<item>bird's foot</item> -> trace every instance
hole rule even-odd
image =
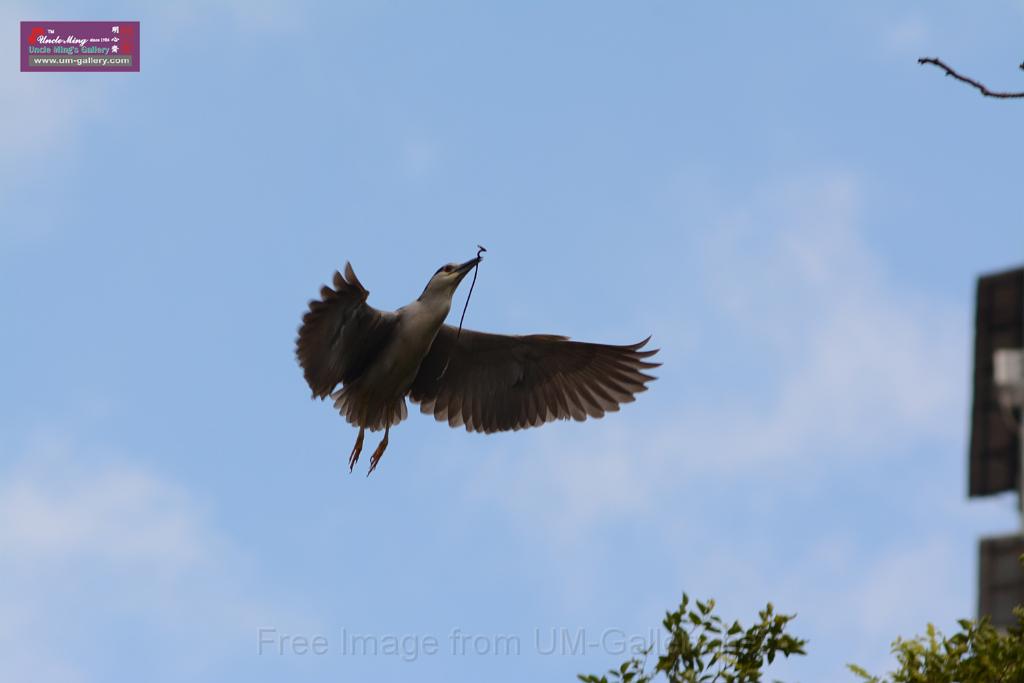
[[[360,427],[358,435],[349,458],[350,473],[353,471],[354,467],[358,460],[362,449],[364,434],[364,429]]]
[[[382,440],[375,450],[371,457],[370,466],[366,476],[368,476],[374,471],[388,444],[388,428],[385,429],[385,434]]]

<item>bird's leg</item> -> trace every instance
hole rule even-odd
[[[385,428],[385,435],[371,457],[370,466],[367,475],[368,476],[373,472],[376,467],[388,444],[388,438],[390,425],[388,424]]]
[[[359,458],[363,444],[364,432],[364,428],[360,427],[358,435],[349,458],[350,474]]]

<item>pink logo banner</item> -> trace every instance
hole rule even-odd
[[[140,21],[22,21],[20,35],[21,72],[138,72],[140,68]]]

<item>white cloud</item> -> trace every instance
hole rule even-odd
[[[924,627],[922,620],[939,618],[949,609],[937,609],[936,605],[948,596],[948,587],[955,584],[960,573],[952,570],[960,564],[949,539],[936,536],[920,540],[912,546],[894,549],[868,565],[860,579],[848,593],[849,606],[856,617],[858,628],[864,632],[890,641],[899,635],[920,632]]]
[[[887,529],[870,542],[825,521],[788,532],[787,496],[818,498],[802,488],[834,480],[838,468],[850,476],[880,460],[910,459],[921,444],[955,440],[962,434],[967,372],[965,312],[894,281],[863,235],[861,190],[855,179],[840,173],[771,185],[707,217],[696,245],[705,268],[700,272],[713,314],[683,323],[716,327],[702,339],[731,339],[758,364],[746,392],[723,391],[712,385],[668,406],[668,419],[643,420],[645,397],[608,421],[531,437],[538,452],[499,458],[494,470],[473,483],[477,497],[496,500],[523,533],[546,538],[553,554],[565,553],[566,567],[576,567],[581,548],[589,559],[622,536],[614,528],[661,529],[649,539],[679,539],[680,549],[664,548],[691,591],[707,590],[743,614],[770,596],[785,610],[801,612],[795,632],[812,637],[815,670],[829,669],[845,680],[844,663],[851,660],[879,669],[889,665],[888,646],[894,636],[919,632],[928,619],[950,619],[970,612],[967,596],[971,534],[966,524],[939,534],[919,534],[922,525],[963,518],[963,508],[931,503],[949,495],[946,483],[917,476],[918,493],[903,508],[918,517],[908,529]],[[767,537],[756,534],[761,521],[748,518],[758,508],[781,526]],[[568,593],[588,593],[577,571],[563,577]],[[837,510],[873,504],[840,494],[833,502]],[[698,342],[688,358],[694,364],[711,352]],[[960,598],[934,606],[953,590]],[[722,513],[727,519],[709,523],[707,516]],[[745,516],[740,525],[727,521],[732,514]]]
[[[22,73],[15,68],[5,68],[0,73],[0,106],[4,112],[4,126],[0,133],[0,158],[5,158],[13,168],[26,159],[30,161],[58,150],[91,120],[106,113],[111,85],[123,83],[124,79],[95,78],[78,74]],[[303,5],[281,0],[219,0],[214,2],[156,3],[151,9],[172,22],[158,20],[152,23],[152,30],[159,31],[175,30],[183,24],[190,24],[208,19],[213,15],[223,14],[227,17],[229,26],[241,31],[264,32],[280,30],[293,30],[299,26]],[[20,21],[33,16],[34,12],[22,5],[6,3],[0,6],[0,26],[17,27]]]
[[[175,3],[154,3],[153,8],[165,21],[166,27],[174,30],[206,20],[220,20],[223,16],[228,26],[242,31],[262,34],[296,30],[305,24],[306,3],[282,0],[186,0]]]
[[[702,589],[719,598],[723,615],[747,615],[770,599],[783,613],[797,614],[790,631],[809,640],[809,656],[782,664],[771,676],[789,680],[853,681],[845,666],[853,662],[877,674],[895,668],[889,645],[898,637],[912,637],[923,632],[929,621],[944,629],[956,629],[955,619],[972,614],[968,588],[971,573],[963,559],[963,539],[950,534],[930,534],[866,552],[848,539],[827,534],[818,539],[809,539],[805,551],[790,555],[785,562],[762,561],[770,547],[731,538],[689,559],[692,578]]]
[[[199,526],[183,493],[143,471],[128,467],[107,469],[68,481],[53,481],[47,472],[22,473],[0,487],[0,544],[19,551],[14,561],[34,566],[39,563],[65,564],[88,560],[116,566],[136,565],[146,570],[174,574],[195,566],[201,555],[203,542]]]
[[[60,147],[68,141],[81,123],[103,111],[103,93],[107,84],[97,79],[83,78],[77,74],[21,73],[15,64],[9,63],[0,73],[0,107],[4,113],[4,124],[0,132],[0,158],[5,159],[7,168],[2,169],[4,176],[15,176],[15,168],[23,172],[24,166],[44,168],[44,157],[64,152]],[[23,7],[6,4],[0,7],[0,24],[14,29],[19,26],[19,22],[32,14]]]
[[[427,176],[437,169],[441,161],[441,148],[437,142],[425,139],[416,139],[406,143],[402,151],[401,165],[406,175],[412,178],[421,178]]]
[[[891,282],[858,230],[861,200],[857,182],[846,176],[836,175],[770,186],[710,220],[699,242],[705,268],[700,276],[720,321],[688,320],[684,325],[723,324],[710,338],[736,337],[765,370],[750,378],[750,394],[718,393],[711,385],[695,399],[668,406],[669,418],[653,422],[638,415],[649,397],[642,395],[620,415],[576,429],[531,435],[537,454],[500,461],[501,477],[484,473],[474,488],[500,500],[531,529],[544,528],[557,545],[585,533],[606,519],[644,513],[646,501],[697,475],[761,476],[778,465],[821,462],[823,452],[831,462],[894,457],[916,442],[959,435],[966,373],[966,338],[955,310]],[[696,348],[688,359],[692,362],[709,351]]]
[[[0,197],[17,192],[17,183],[36,182],[46,174],[46,170],[76,155],[76,146],[82,131],[88,130],[90,123],[108,114],[117,89],[124,88],[129,81],[123,78],[107,78],[75,73],[23,73],[12,65],[0,71],[0,111],[4,112],[3,126],[0,130]],[[305,4],[275,0],[219,0],[215,2],[154,3],[135,17],[156,19],[145,25],[144,31],[180,32],[197,23],[224,20],[226,26],[238,31],[263,35],[296,30],[305,24]],[[36,239],[53,229],[46,216],[37,221],[7,221],[0,229],[0,239],[19,241]],[[22,5],[6,3],[0,5],[0,26],[17,27],[20,21],[38,14]],[[52,8],[50,14],[60,15],[60,8]]]
[[[302,623],[307,620],[267,598],[269,592],[253,583],[251,562],[232,543],[211,528],[201,507],[187,491],[144,468],[74,447],[70,442],[41,439],[0,479],[0,611],[0,665],[0,680],[90,680],[97,664],[95,647],[117,653],[103,627],[108,620],[127,625],[135,643],[159,642],[159,652],[173,654],[173,659],[154,663],[167,671],[192,672],[221,657],[226,645],[247,642],[260,626],[270,623]]]
[[[927,23],[922,17],[915,15],[898,18],[883,26],[881,31],[883,44],[888,51],[902,54],[910,52],[917,52],[927,45],[931,32]]]
[[[513,450],[485,460],[471,488],[475,499],[482,501],[496,497],[517,517],[525,520],[531,534],[544,534],[556,545],[569,549],[578,540],[584,540],[579,532],[599,523],[610,523],[623,514],[642,513],[649,506],[647,478],[639,466],[649,448],[641,441],[633,443],[627,430],[613,422],[590,425],[589,434],[583,435],[574,428],[531,433],[533,449],[526,453]]]
[[[719,439],[720,465],[812,457],[824,446],[832,456],[869,457],[921,438],[949,437],[957,433],[966,367],[964,324],[954,310],[889,281],[858,229],[860,200],[857,184],[849,177],[837,176],[776,186],[757,194],[749,205],[715,225],[706,242],[705,278],[712,298],[734,327],[733,333],[747,337],[751,352],[764,359],[766,375],[779,374],[768,401],[729,400],[685,421],[678,427],[682,438],[702,442]]]

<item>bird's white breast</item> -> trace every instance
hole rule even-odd
[[[398,310],[398,320],[394,336],[382,352],[380,362],[376,363],[370,379],[378,387],[405,391],[411,384],[423,359],[429,350],[447,314],[446,306],[444,310],[420,301],[416,301]]]

